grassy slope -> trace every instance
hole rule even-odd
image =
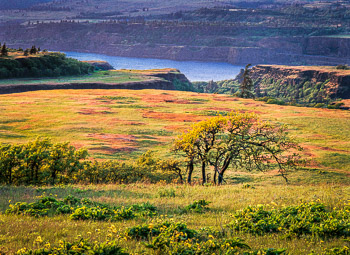
[[[291,185],[286,185],[281,178],[274,177],[275,173],[245,173],[241,171],[231,174],[228,180],[235,185],[228,185],[217,187],[136,184],[130,185],[82,186],[45,188],[25,187],[0,187],[0,211],[4,211],[10,202],[25,201],[33,201],[44,192],[62,198],[69,194],[115,205],[127,205],[148,201],[160,208],[160,213],[188,223],[191,228],[213,227],[218,230],[230,220],[229,215],[235,210],[251,205],[276,203],[278,207],[298,204],[303,201],[321,201],[331,208],[342,208],[350,196],[349,181],[350,158],[349,154],[350,148],[350,112],[348,111],[270,105],[247,99],[238,99],[223,95],[173,91],[147,90],[138,91],[124,90],[59,90],[57,91],[38,91],[7,95],[0,95],[0,141],[15,143],[24,142],[39,135],[52,137],[56,141],[70,141],[78,147],[84,146],[88,148],[92,157],[113,159],[136,157],[149,148],[156,150],[163,156],[169,155],[168,149],[172,139],[194,121],[204,119],[218,111],[224,112],[232,110],[253,111],[259,114],[262,118],[276,122],[290,124],[290,131],[305,147],[305,155],[312,160],[306,170],[299,171],[291,175]],[[39,236],[54,243],[61,239],[72,240],[78,235],[86,237],[100,229],[100,234],[93,235],[96,240],[105,240],[108,230],[112,223],[104,222],[80,221],[73,222],[65,216],[38,219],[21,216],[6,216],[0,213],[0,251],[13,252],[23,247],[33,247],[33,241]],[[321,255],[324,248],[339,247],[345,244],[342,238],[324,240],[309,237],[303,238],[284,239],[279,235],[252,236],[244,233],[235,233],[254,248],[287,248],[291,254],[307,254],[312,250]],[[211,206],[212,210],[204,214],[179,215],[179,209],[198,199],[205,199],[212,202]],[[128,227],[151,221],[147,219],[136,219],[113,223],[121,233]],[[122,243],[130,251],[141,253],[144,249],[141,243],[130,240]],[[241,182],[249,182],[256,189],[243,189]],[[165,190],[175,193],[175,197],[160,197]]]
[[[130,82],[135,82],[156,79],[153,77],[146,76],[148,73],[144,74],[135,70],[131,71],[125,70],[113,70],[109,71],[104,71],[96,72],[90,75],[74,76],[63,77],[55,78],[32,78],[10,79],[0,79],[0,86],[11,85],[15,85],[19,84],[21,85],[42,84],[54,84],[77,83],[110,83],[114,84]]]
[[[52,137],[54,141],[71,141],[75,146],[88,148],[91,156],[95,158],[108,159],[125,159],[137,157],[148,149],[154,149],[162,156],[169,156],[169,147],[173,139],[195,121],[203,120],[217,111],[226,112],[234,110],[256,112],[264,119],[280,123],[289,124],[291,135],[296,136],[298,140],[305,148],[304,155],[310,159],[308,170],[294,175],[294,181],[303,182],[338,182],[349,183],[350,151],[350,111],[270,105],[248,99],[238,99],[224,95],[191,93],[191,92],[148,90],[137,91],[127,90],[58,90],[56,91],[38,91],[0,96],[0,142],[20,143],[39,136],[45,136]],[[234,182],[241,180],[263,180],[270,179],[271,175],[256,173],[248,174],[241,172],[235,174]]]

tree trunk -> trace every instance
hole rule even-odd
[[[203,160],[202,165],[202,184],[205,184],[206,182],[206,176],[205,172],[206,164]]]
[[[187,180],[188,184],[191,184],[192,172],[193,174],[194,166],[193,161],[190,161],[188,164],[188,175]]]
[[[222,185],[223,181],[223,173],[220,173],[219,171],[218,180],[218,185]]]
[[[52,170],[51,175],[52,181],[51,179],[51,184],[54,185],[55,183],[56,175],[56,171],[54,170]]]
[[[217,173],[217,169],[215,166],[214,170],[214,174],[213,181],[216,186],[217,183],[217,179],[216,181]]]
[[[39,173],[38,175],[39,170],[39,166],[36,166],[34,176],[34,184],[38,184],[39,183],[39,179],[38,181],[39,177],[38,177]]]
[[[12,166],[9,170],[9,171],[8,175],[9,173],[8,184],[10,184],[11,186],[12,182]]]

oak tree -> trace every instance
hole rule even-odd
[[[214,169],[214,182],[220,184],[224,182],[224,174],[230,167],[235,169],[244,168],[250,171],[256,169],[262,171],[270,169],[277,168],[281,176],[287,181],[287,174],[289,170],[295,168],[301,161],[301,157],[299,153],[302,149],[293,139],[289,137],[286,126],[275,125],[269,122],[260,120],[255,114],[247,113],[232,112],[227,116],[218,116],[195,124],[175,141],[174,146],[176,152],[183,152],[183,154],[192,165],[192,172],[188,172],[188,182],[190,183],[194,163],[200,163],[202,172],[202,182],[206,183],[206,166],[211,165]]]

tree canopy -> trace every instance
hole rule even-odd
[[[249,171],[254,170],[258,170],[263,171],[277,168],[281,176],[287,181],[287,175],[288,171],[296,167],[301,161],[301,157],[299,153],[302,149],[293,139],[289,137],[286,126],[275,125],[269,122],[260,120],[254,113],[245,113],[233,112],[226,116],[218,116],[195,124],[186,132],[181,135],[174,143],[174,151],[180,153],[186,158],[188,174],[187,182],[191,183],[191,178],[195,164],[200,164],[202,173],[202,182],[206,183],[206,170],[209,165],[214,169],[214,182],[220,184],[224,182],[224,173],[231,167],[235,169],[244,168]]]

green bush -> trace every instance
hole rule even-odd
[[[327,210],[324,204],[312,202],[310,203],[305,203],[295,206],[291,206],[280,209],[268,209],[262,205],[258,206],[250,206],[233,214],[233,220],[228,226],[233,230],[246,232],[259,235],[262,235],[266,233],[284,233],[285,237],[289,237],[307,235],[312,235],[322,237],[329,237],[342,236],[346,237],[350,236],[350,215],[348,212],[349,208],[338,210]]]
[[[9,209],[6,210],[6,214],[26,215],[30,216],[39,217],[65,214],[69,214],[70,219],[75,220],[85,220],[108,221],[117,221],[135,218],[136,217],[149,217],[157,215],[157,208],[154,206],[148,203],[135,204],[127,207],[111,207],[107,205],[95,202],[85,198],[81,199],[72,196],[68,196],[62,200],[58,200],[52,197],[44,197],[33,203],[18,202],[14,204],[10,204]]]
[[[184,208],[184,213],[189,212],[202,213],[208,210],[209,210],[208,205],[212,202],[209,202],[205,200],[197,200],[199,201],[195,201],[189,205]]]
[[[265,102],[268,104],[272,104],[285,105],[285,102],[282,100],[274,99],[270,98],[272,99],[269,99]]]
[[[60,241],[58,245],[52,247],[46,243],[43,248],[36,249],[32,250],[28,250],[24,248],[17,251],[17,255],[47,255],[51,254],[58,255],[84,255],[88,254],[95,255],[129,255],[119,245],[116,241],[108,241],[100,243],[92,242],[87,239],[78,239],[78,240],[71,242],[64,241]],[[43,243],[40,237],[37,243]]]

